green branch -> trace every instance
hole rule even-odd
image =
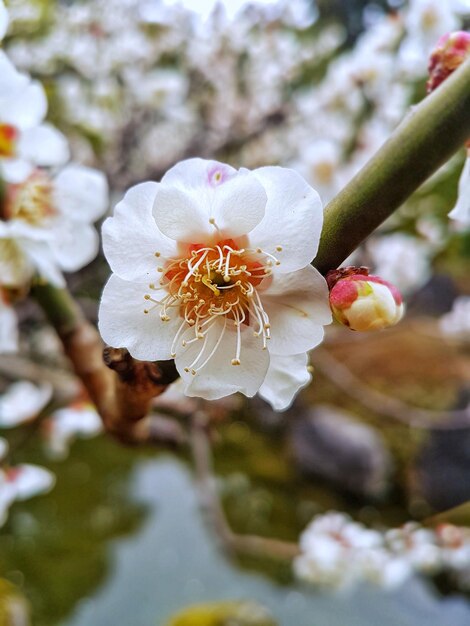
[[[386,143],[341,192],[326,206],[324,224],[319,250],[313,264],[322,273],[335,268],[348,256],[424,182],[460,148],[470,138],[470,58],[436,90],[410,112]]]
[[[78,305],[70,293],[67,289],[62,289],[50,284],[36,284],[31,288],[31,293],[45,313],[49,322],[55,329],[61,337],[73,332],[83,320],[83,315]]]

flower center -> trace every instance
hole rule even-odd
[[[0,124],[0,157],[7,158],[14,156],[16,151],[16,143],[18,135],[18,131],[14,126],[7,124]]]
[[[23,183],[9,186],[7,195],[6,204],[4,211],[4,216],[6,220],[16,219],[21,220],[31,225],[36,226],[40,225],[46,220],[56,214],[56,210],[53,203],[52,192],[52,184],[50,179],[44,172],[35,172]]]
[[[215,245],[193,244],[189,246],[187,256],[172,260],[164,267],[157,268],[163,274],[158,286],[163,288],[169,293],[161,300],[155,300],[151,294],[146,294],[145,299],[154,303],[160,308],[160,317],[164,322],[170,319],[168,312],[171,307],[178,307],[180,315],[183,319],[172,346],[172,357],[176,356],[175,350],[182,333],[190,326],[194,329],[194,336],[190,340],[181,341],[183,346],[202,340],[201,354],[205,351],[209,331],[218,320],[222,319],[224,323],[222,333],[209,357],[196,368],[187,369],[194,374],[205,365],[220,343],[223,333],[232,329],[237,333],[236,350],[231,365],[240,365],[241,336],[242,326],[251,326],[255,336],[261,339],[264,350],[270,337],[269,319],[258,293],[268,285],[274,264],[279,265],[277,258],[259,248],[255,249],[239,247],[233,239],[219,240]],[[152,283],[149,289],[154,290],[158,288]],[[278,245],[279,252],[283,249]]]

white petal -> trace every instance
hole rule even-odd
[[[208,400],[214,400],[238,392],[250,397],[257,392],[266,374],[269,364],[269,354],[267,350],[263,350],[261,340],[253,336],[252,328],[244,327],[241,333],[241,340],[240,365],[232,365],[231,361],[236,356],[236,348],[237,334],[233,326],[233,321],[218,318],[207,335],[207,340],[200,339],[184,347],[179,342],[175,364],[185,384],[185,395],[201,397]],[[182,340],[190,341],[194,336],[194,329],[190,328],[182,335]],[[185,372],[185,368],[196,370],[196,374]]]
[[[259,390],[259,395],[271,404],[272,408],[278,411],[283,411],[289,407],[298,391],[309,383],[311,379],[311,375],[307,369],[308,363],[308,355],[305,353],[291,356],[280,356],[271,354],[269,368],[264,381]]]
[[[153,210],[154,219],[160,231],[165,235],[173,240],[190,243],[198,243],[205,242],[210,235],[215,231],[214,227],[210,222],[210,203],[202,194],[201,198],[184,190],[161,183],[158,189]]]
[[[94,406],[84,403],[78,405],[74,405],[60,409],[54,412],[47,421],[46,438],[47,436],[47,450],[50,455],[57,459],[66,458],[70,444],[75,437],[87,438],[92,437],[102,432],[103,428],[102,422]]]
[[[146,182],[133,187],[127,192],[123,200],[116,206],[113,217],[108,219],[104,222],[102,232],[104,253],[112,270],[123,279],[150,282],[157,279],[157,266],[165,261],[166,257],[173,257],[176,253],[176,243],[159,231],[152,214],[152,209],[156,193],[159,185],[153,182]],[[158,251],[161,256],[157,262],[155,255]]]
[[[24,132],[35,127],[43,121],[47,111],[47,99],[42,85],[37,81],[28,81],[23,89],[14,89],[10,96],[0,99],[0,116],[2,123],[10,124]]]
[[[16,314],[14,308],[6,304],[1,302],[1,293],[0,295],[0,353],[15,352],[18,350],[18,337],[19,339]]]
[[[4,124],[3,113],[3,109],[8,107],[8,101],[12,94],[22,90],[26,88],[30,81],[30,78],[26,75],[19,72],[3,50],[0,48],[0,118]]]
[[[148,284],[125,281],[115,275],[111,275],[104,289],[99,311],[99,329],[104,341],[109,345],[116,348],[125,347],[135,359],[152,361],[171,359],[171,346],[176,333],[182,321],[176,308],[169,309],[170,321],[163,322],[160,317],[158,306],[147,314],[143,311],[151,308],[152,304],[143,298],[149,291]],[[160,298],[167,293],[162,290],[152,292],[152,297]]]
[[[212,235],[222,238],[237,237],[247,234],[260,222],[264,214],[266,202],[266,194],[263,187],[250,171],[237,172],[228,166],[214,161],[206,161],[199,159],[192,159],[178,164],[165,175],[155,201],[154,214],[158,227],[168,236],[176,240],[192,243],[204,242]]]
[[[70,153],[67,140],[64,135],[50,124],[46,123],[22,132],[18,144],[18,153],[24,159],[29,160],[37,165],[46,167],[59,166],[67,162],[70,157]]]
[[[14,183],[20,183],[26,180],[33,171],[34,167],[29,161],[22,159],[0,159],[0,168],[2,176],[7,182]]]
[[[46,242],[29,240],[25,242],[21,242],[23,251],[30,261],[34,266],[41,277],[57,287],[65,287],[65,281],[49,246]]]
[[[6,33],[8,27],[9,21],[8,12],[3,2],[4,1],[0,1],[0,40],[3,39],[3,38]]]
[[[238,237],[249,233],[263,218],[267,201],[267,196],[263,187],[252,174],[243,172],[215,188],[212,215],[216,224],[225,238]]]
[[[308,185],[302,177],[292,170],[279,167],[265,167],[252,171],[264,187],[268,198],[266,206],[265,216],[249,235],[250,244],[255,248],[260,248],[273,255],[280,261],[280,265],[273,268],[275,272],[286,273],[305,267],[316,255],[320,238],[323,220],[322,204],[318,193]],[[276,249],[279,245],[282,249],[281,253]]]
[[[60,173],[54,178],[54,200],[60,211],[75,221],[94,222],[104,214],[108,206],[109,198],[107,181],[105,175],[98,170],[76,164],[70,164],[62,169]]]
[[[13,384],[8,388],[7,392],[0,397],[0,427],[5,428],[10,428],[35,418],[48,403],[52,396],[52,386],[46,383],[40,386],[38,386],[26,381],[22,381]]]
[[[263,305],[268,316],[271,327],[271,338],[267,346],[271,354],[287,355],[298,354],[310,350],[321,342],[324,334],[323,325],[331,323],[332,318],[329,303],[329,291],[325,280],[318,271],[310,265],[293,273],[275,275],[269,288],[261,295]]]
[[[459,180],[458,195],[457,202],[455,206],[449,214],[449,217],[466,225],[470,225],[470,156],[468,156],[465,162],[465,164]]]
[[[77,271],[87,265],[97,256],[99,249],[99,237],[94,227],[85,223],[68,220],[59,220],[53,229],[55,237],[50,243],[50,248],[57,263],[64,271],[71,272]]]
[[[53,487],[55,483],[55,477],[53,473],[42,467],[29,464],[22,464],[10,469],[14,471],[14,477],[13,484],[15,492],[15,500],[25,500],[37,495],[49,492]]]
[[[200,190],[209,188],[213,188],[229,180],[238,173],[236,170],[230,166],[217,161],[193,158],[179,162],[169,170],[162,178],[162,183],[172,187],[177,187],[183,190]]]

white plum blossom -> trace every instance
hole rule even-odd
[[[55,483],[55,477],[53,473],[42,467],[30,464],[20,464],[20,465],[0,470],[0,526],[4,524],[7,518],[9,507],[16,501],[23,501],[35,496],[47,493],[52,489]]]
[[[405,294],[422,286],[429,278],[431,274],[430,260],[432,253],[432,246],[422,239],[406,234],[397,232],[392,234],[373,238],[367,245],[367,250],[374,266],[374,273],[395,285]]]
[[[388,530],[385,535],[386,542],[394,554],[405,556],[414,569],[426,573],[435,573],[440,569],[442,562],[440,551],[436,541],[435,533],[431,530],[422,527],[416,523],[410,522],[399,528]]]
[[[282,411],[286,409],[291,405],[293,396],[293,390],[299,390],[308,385],[312,377],[308,367],[308,357],[307,352],[292,356],[284,356],[271,354],[269,367],[265,378],[259,390],[259,395],[264,399],[269,402],[276,411]]]
[[[327,139],[309,143],[302,152],[299,160],[293,163],[293,168],[301,174],[318,192],[321,198],[324,203],[328,201],[339,191],[341,182],[339,176],[341,161],[341,152],[338,143]]]
[[[76,271],[90,262],[97,254],[99,247],[98,235],[92,224],[106,211],[108,199],[107,183],[104,175],[96,170],[75,164],[69,164],[53,177],[43,170],[33,170],[24,182],[7,185],[4,204],[0,218],[0,265],[3,283],[8,286],[22,286],[28,283],[36,272],[43,278],[58,286],[64,286],[62,271]]]
[[[352,588],[363,582],[373,583],[386,589],[394,589],[404,584],[409,578],[417,573],[432,575],[445,571],[454,574],[459,585],[463,587],[470,581],[470,533],[468,529],[445,524],[434,529],[424,528],[415,522],[410,522],[401,527],[382,531],[368,529],[363,524],[353,521],[346,513],[328,512],[315,517],[300,537],[300,555],[294,560],[294,571],[299,578],[316,586],[340,590]]]
[[[433,47],[442,34],[458,29],[459,21],[451,1],[441,2],[437,0],[411,0],[408,8],[404,13],[404,24],[407,34],[400,46],[399,57],[401,66],[406,75],[419,76],[427,65],[428,57]]]
[[[444,335],[462,340],[470,341],[470,296],[459,296],[454,302],[451,311],[445,314],[440,318],[439,323],[440,330]]]
[[[94,406],[87,402],[77,402],[69,406],[60,409],[51,414],[43,424],[43,430],[47,444],[47,450],[50,455],[57,459],[62,459],[66,457],[68,453],[70,445],[76,437],[85,438],[91,438],[99,434],[103,428],[101,420]]]
[[[52,386],[48,383],[44,383],[38,386],[26,381],[21,381],[11,385],[5,393],[0,398],[0,428],[11,428],[26,422],[34,420],[37,416],[48,403],[52,396]]]
[[[43,123],[47,110],[47,99],[42,85],[25,74],[19,73],[1,49],[0,52],[0,172],[3,178],[11,182],[22,182],[36,166],[57,166],[66,162],[69,157],[68,143],[62,133],[47,123]]]
[[[8,481],[12,484],[15,492],[15,500],[21,501],[26,500],[32,497],[49,492],[53,487],[55,483],[55,477],[53,473],[42,467],[31,464],[21,464],[17,466],[8,468],[6,472]]]
[[[282,395],[282,405],[289,403],[298,389],[306,383],[306,359],[299,358],[323,339],[323,325],[331,322],[326,281],[310,264],[317,251],[323,219],[321,202],[317,193],[294,171],[277,167],[265,167],[253,171],[239,170],[215,161],[191,159],[180,163],[167,172],[160,183],[146,182],[131,188],[102,227],[104,251],[113,272],[104,290],[99,313],[99,328],[105,341],[113,347],[126,347],[134,358],[151,361],[174,358],[187,395],[215,399],[240,391],[247,396],[254,396],[266,379],[270,381],[264,389],[265,397],[270,396],[269,388],[280,375],[284,386],[288,382],[281,371],[275,367],[268,375],[271,355],[284,358],[284,370],[295,372]]]
[[[456,204],[449,214],[449,217],[453,219],[467,227],[470,227],[470,148],[467,153],[467,157],[460,177],[458,189],[458,195]]]
[[[383,538],[379,532],[367,529],[362,525],[352,521],[346,514],[331,512],[316,517],[302,534],[300,538],[300,545],[301,555],[294,561],[294,570],[299,577],[315,585],[340,589],[348,588],[355,584],[362,574],[362,559],[372,551],[383,548]]]

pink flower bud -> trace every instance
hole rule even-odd
[[[470,33],[463,31],[456,31],[456,32],[445,34],[440,38],[431,54],[428,67],[429,75],[429,79],[427,83],[427,92],[430,93],[440,85],[470,54]]]
[[[380,330],[395,325],[402,317],[404,310],[401,294],[395,286],[377,276],[369,275],[365,273],[355,273],[338,279],[331,289],[330,294],[330,304],[335,317],[339,322],[353,330],[361,331]]]

